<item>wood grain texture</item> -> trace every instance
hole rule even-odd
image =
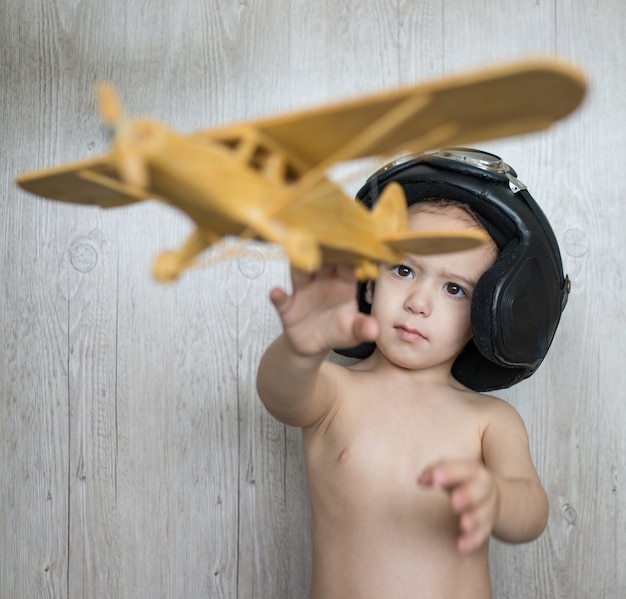
[[[0,8],[0,124],[3,152],[0,192],[0,598],[305,598],[310,577],[310,517],[299,431],[276,424],[260,406],[254,388],[256,361],[280,327],[266,296],[274,285],[289,286],[286,266],[267,246],[254,246],[244,255],[220,262],[216,252],[204,257],[207,268],[190,271],[173,287],[158,286],[150,277],[151,262],[160,248],[180,245],[191,224],[166,206],[147,204],[109,211],[49,203],[24,194],[11,182],[18,173],[99,154],[108,143],[94,110],[93,87],[99,79],[112,79],[132,115],[151,114],[185,132],[279,113],[530,55],[558,53],[588,72],[592,90],[581,111],[548,132],[483,144],[510,162],[551,219],[574,289],[549,356],[534,377],[501,394],[524,416],[537,466],[551,499],[549,529],[537,542],[522,546],[492,545],[491,560],[495,599],[618,599],[626,595],[626,495],[626,412],[624,408],[626,316],[623,302],[626,210],[621,148],[626,144],[626,92],[622,64],[626,5],[619,0],[590,3],[579,0],[510,0],[333,2],[278,1],[78,2],[5,0]],[[369,173],[370,165],[349,174],[352,189]]]

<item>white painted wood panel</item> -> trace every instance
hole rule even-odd
[[[97,80],[110,78],[119,89],[129,115],[150,114],[185,132],[290,110],[529,55],[558,53],[585,68],[591,80],[590,95],[581,111],[549,132],[480,145],[500,154],[515,167],[553,223],[574,288],[551,352],[535,377],[501,394],[515,405],[527,423],[536,464],[551,498],[549,529],[538,541],[517,548],[494,543],[491,559],[496,599],[621,598],[626,594],[625,456],[626,316],[623,302],[626,211],[622,150],[626,140],[626,85],[624,77],[626,6],[621,0],[404,1],[202,0],[139,2],[81,0],[4,0],[0,12],[0,430],[0,598],[305,598],[310,574],[310,518],[299,432],[276,423],[259,405],[254,388],[256,362],[280,327],[266,296],[274,285],[287,285],[287,266],[261,245],[237,259],[219,262],[209,255],[206,268],[190,272],[175,286],[158,286],[149,275],[157,251],[181,243],[190,229],[185,217],[154,203],[109,211],[49,203],[22,193],[12,182],[17,173],[102,153],[108,141],[94,110],[92,91]],[[340,175],[353,191],[369,171],[357,168]]]

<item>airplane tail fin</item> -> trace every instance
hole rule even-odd
[[[489,239],[486,234],[478,230],[411,231],[408,227],[408,216],[406,198],[402,188],[397,182],[391,182],[384,189],[373,210],[373,215],[379,227],[379,239],[394,251],[401,255],[408,253],[425,255],[466,250],[480,245]]]
[[[395,182],[391,182],[386,186],[372,210],[372,214],[378,227],[379,238],[384,239],[407,230],[408,226],[407,207],[405,195],[401,185]]]

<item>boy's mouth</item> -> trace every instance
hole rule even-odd
[[[428,339],[418,331],[409,327],[402,325],[397,325],[393,328],[398,332],[399,337],[403,340],[411,343],[415,343],[424,340]]]

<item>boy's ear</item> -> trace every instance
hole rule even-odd
[[[371,305],[373,302],[373,298],[375,282],[372,280],[370,280],[366,282],[365,289],[364,298],[367,303]]]

